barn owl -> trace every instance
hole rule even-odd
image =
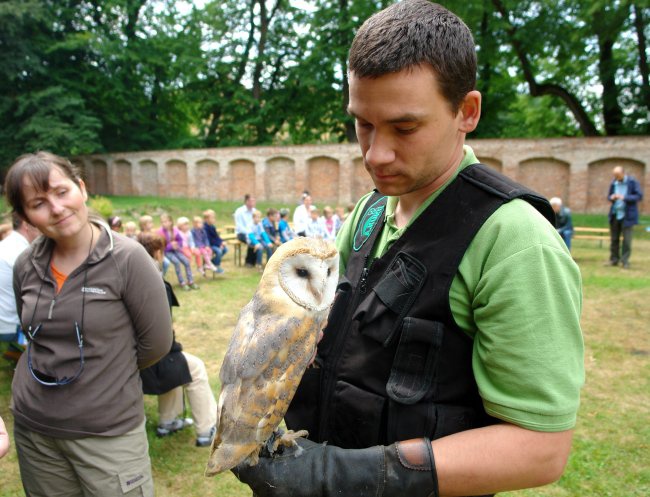
[[[319,239],[300,237],[280,246],[269,260],[255,294],[241,312],[220,370],[221,391],[217,411],[217,428],[205,474],[211,476],[227,470],[245,461],[252,465],[257,463],[260,449],[267,441],[283,419],[304,372],[314,356],[317,343],[334,297],[338,279],[338,254],[333,244]],[[290,434],[282,443],[289,444],[294,443]]]

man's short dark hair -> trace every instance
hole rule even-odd
[[[404,0],[375,14],[365,21],[354,38],[349,55],[349,70],[360,78],[376,78],[390,73],[394,73],[420,65],[428,65],[433,69],[442,94],[449,102],[454,113],[458,111],[461,103],[468,92],[474,90],[476,82],[476,54],[475,45],[470,31],[460,18],[440,5],[424,0]]]

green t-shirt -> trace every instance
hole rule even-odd
[[[579,391],[584,381],[583,344],[580,322],[582,287],[579,269],[556,231],[540,213],[525,200],[515,199],[497,209],[481,227],[464,255],[450,289],[450,305],[456,324],[474,340],[472,366],[485,409],[492,416],[528,429],[551,432],[567,430],[574,426],[579,405]],[[389,197],[386,209],[386,222],[371,254],[372,258],[382,256],[390,246],[457,175],[461,169],[478,161],[470,147],[466,146],[464,158],[458,170],[442,188],[432,194],[419,209],[406,227],[398,229],[393,219],[398,197]],[[337,239],[343,272],[350,253],[355,229],[369,193],[361,199],[342,227]]]

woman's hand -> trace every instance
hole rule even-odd
[[[6,429],[4,422],[0,416],[0,458],[6,455],[9,450],[10,443],[9,440],[9,436]]]

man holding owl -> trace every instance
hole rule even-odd
[[[553,210],[543,197],[480,164],[464,137],[478,126],[482,96],[475,90],[476,56],[471,33],[458,16],[426,0],[404,0],[370,17],[358,31],[349,54],[349,112],[354,118],[364,163],[377,189],[361,199],[337,238],[342,275],[314,365],[306,371],[285,418],[289,429],[308,429],[310,440],[300,441],[301,455],[289,450],[280,456],[262,457],[256,466],[240,465],[233,472],[259,496],[413,496],[480,495],[547,484],[560,478],[569,455],[584,374],[582,333],[580,329],[581,285],[579,270],[550,222]]]

